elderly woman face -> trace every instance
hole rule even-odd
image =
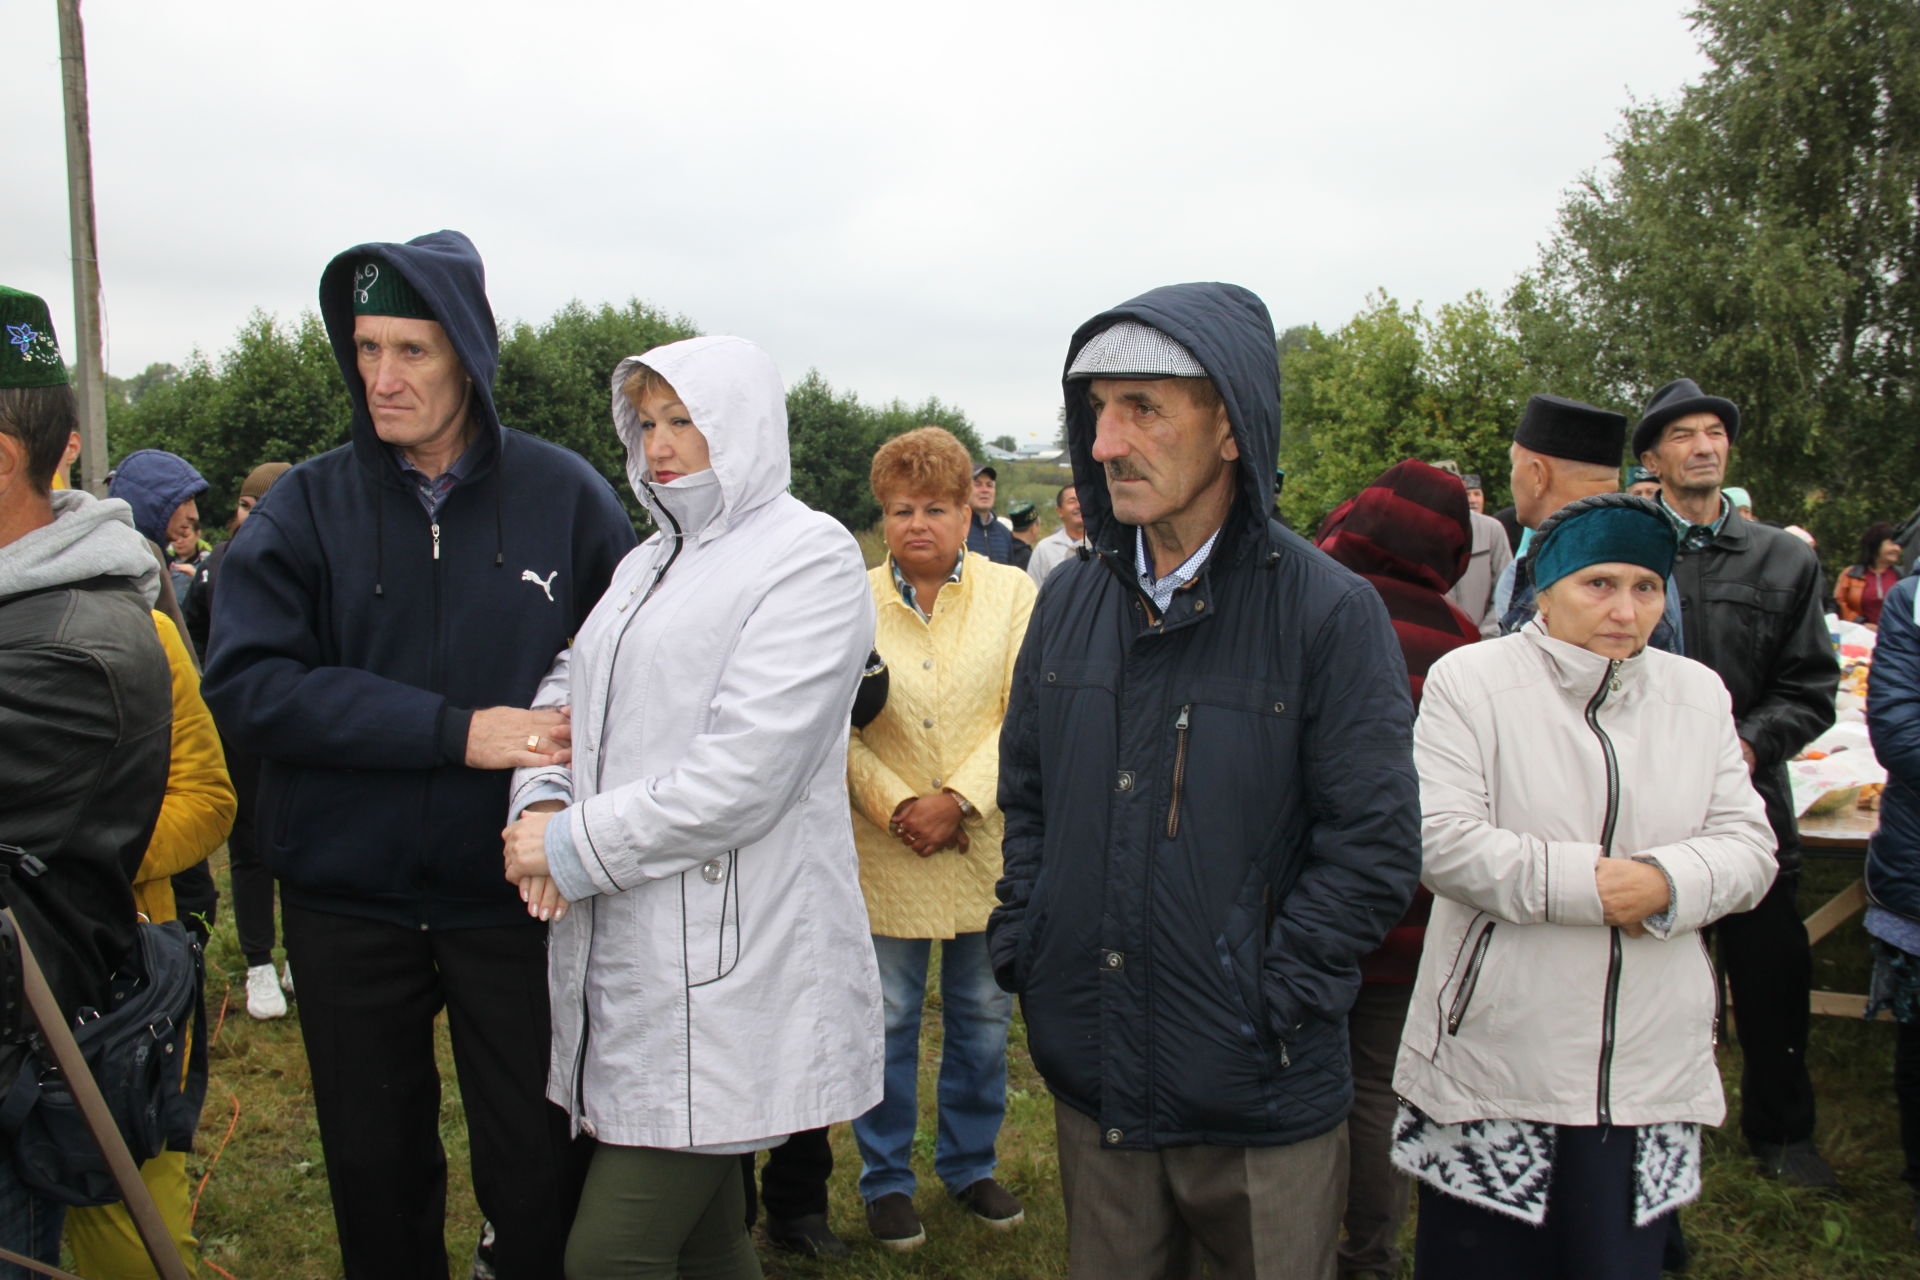
[[[890,554],[906,574],[932,575],[950,573],[966,540],[970,512],[967,502],[950,495],[894,494],[883,505],[883,530]]]
[[[1628,659],[1644,649],[1664,610],[1665,584],[1659,573],[1639,565],[1612,562],[1591,565],[1562,577],[1538,593],[1537,604],[1540,620],[1552,638],[1583,647],[1608,659]]]

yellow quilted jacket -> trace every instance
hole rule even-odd
[[[170,877],[209,857],[228,837],[238,808],[217,730],[200,692],[200,677],[182,637],[169,617],[156,610],[152,615],[171,669],[174,713],[171,751],[166,794],[150,843],[132,884],[137,908],[156,923],[174,920],[176,912]]]
[[[888,937],[944,939],[985,930],[1001,868],[1002,816],[997,806],[999,737],[1015,663],[1038,590],[1023,571],[968,553],[960,582],[944,585],[926,622],[900,597],[887,561],[868,572],[877,610],[876,648],[888,666],[889,689],[886,709],[863,729],[853,731],[849,746],[849,785],[862,884],[873,933]],[[971,848],[919,857],[888,833],[887,824],[900,802],[946,789],[959,793],[979,811],[966,825]]]

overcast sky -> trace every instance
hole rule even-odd
[[[109,372],[223,350],[253,307],[290,317],[313,305],[321,267],[346,246],[452,226],[472,236],[485,260],[496,315],[539,322],[570,299],[622,302],[630,296],[765,345],[791,383],[811,367],[870,401],[937,395],[964,408],[984,437],[1052,438],[1065,342],[1080,320],[1153,286],[1192,278],[1238,281],[1263,295],[1277,323],[1342,324],[1375,288],[1434,307],[1479,287],[1498,297],[1533,260],[1569,184],[1600,162],[1630,100],[1667,97],[1705,68],[1677,0],[1578,5],[1522,0],[1383,0],[1354,4],[1166,2],[903,4],[402,3],[361,4],[91,0],[84,6]],[[54,0],[0,4],[0,98],[7,170],[0,281],[47,295],[64,344],[73,332],[58,43]]]

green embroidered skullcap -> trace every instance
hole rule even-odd
[[[0,332],[4,332],[5,342],[0,344],[0,388],[36,388],[68,385],[70,378],[59,349],[46,303],[37,295],[0,285]]]
[[[356,265],[352,287],[352,310],[354,315],[374,315],[438,321],[424,299],[391,263],[375,259],[368,259]]]

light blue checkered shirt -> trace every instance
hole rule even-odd
[[[1189,583],[1196,577],[1219,536],[1218,528],[1193,555],[1163,578],[1156,581],[1152,575],[1152,560],[1146,544],[1144,529],[1136,529],[1136,567],[1139,583],[1161,613],[1166,612],[1176,591]]]

